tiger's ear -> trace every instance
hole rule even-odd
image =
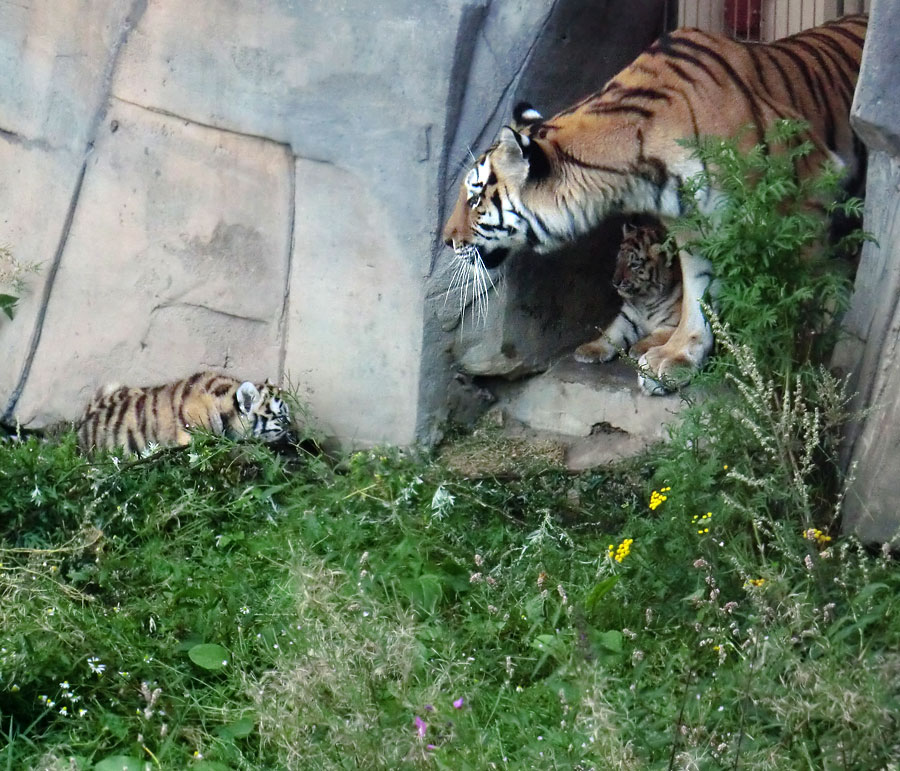
[[[519,155],[524,157],[527,152],[531,142],[530,138],[510,126],[505,126],[500,130],[498,146],[504,149],[512,156]]]
[[[502,155],[504,163],[509,165],[505,170],[507,174],[512,172],[523,174],[531,181],[549,176],[550,168],[549,160],[540,145],[527,135],[508,126],[504,126],[501,130],[498,142],[498,148],[505,151]]]
[[[242,414],[246,415],[250,414],[254,406],[258,405],[261,399],[261,395],[259,391],[252,382],[244,381],[238,388],[235,395],[239,410]]]

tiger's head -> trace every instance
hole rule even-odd
[[[549,175],[550,162],[545,151],[531,133],[543,120],[540,114],[528,105],[522,104],[514,112],[515,125],[502,127],[497,140],[474,164],[462,181],[456,204],[442,232],[445,245],[452,247],[456,257],[474,267],[496,268],[512,253],[530,247],[539,251],[553,247],[539,219],[535,220],[523,198],[524,188]]]
[[[277,441],[290,434],[291,424],[291,417],[289,408],[280,390],[267,380],[264,384],[258,385],[246,380],[235,389],[234,397],[240,428],[235,432],[245,437],[253,437],[268,443]]]
[[[623,238],[617,256],[612,282],[615,289],[622,298],[628,300],[653,297],[668,291],[678,279],[672,258],[663,247],[667,232],[662,227],[650,226],[641,226],[633,227],[626,224],[623,228]]]

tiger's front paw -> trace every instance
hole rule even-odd
[[[706,341],[698,341],[697,345],[680,347],[669,344],[654,347],[641,356],[638,363],[639,367],[638,381],[643,392],[649,395],[667,395],[689,383],[694,374],[700,369],[705,361],[708,348],[702,343]]]
[[[574,355],[576,361],[583,363],[604,363],[614,360],[618,354],[618,350],[609,343],[606,339],[602,337],[581,345],[576,348]]]

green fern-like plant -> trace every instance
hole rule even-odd
[[[851,290],[850,260],[835,259],[836,255],[853,253],[865,236],[858,230],[839,240],[828,237],[832,219],[860,219],[862,208],[861,200],[847,197],[842,190],[840,169],[827,164],[818,175],[800,177],[796,170],[813,151],[813,144],[804,138],[805,124],[795,121],[777,121],[762,141],[742,152],[743,135],[734,138],[704,137],[689,144],[705,170],[688,180],[683,190],[684,200],[693,203],[704,189],[711,187],[721,194],[714,212],[705,212],[695,205],[671,228],[689,247],[711,260],[717,281],[716,305],[738,343],[749,347],[763,371],[790,373],[801,361],[823,362],[835,341],[838,315],[846,308]]]

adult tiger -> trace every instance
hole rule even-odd
[[[814,149],[797,171],[804,175],[815,172],[827,158],[844,167],[848,188],[860,187],[864,172],[864,148],[851,131],[849,116],[867,25],[866,15],[850,16],[769,44],[737,42],[694,29],[681,29],[663,36],[600,90],[547,120],[526,104],[515,108],[515,127],[503,127],[495,144],[477,160],[462,182],[458,200],[442,232],[446,243],[454,249],[455,256],[480,271],[497,267],[509,253],[526,248],[545,253],[577,238],[612,213],[643,213],[659,216],[664,222],[681,214],[683,205],[679,190],[684,180],[702,170],[699,161],[677,141],[705,135],[735,136],[748,125],[752,127],[745,141],[762,141],[767,127],[780,118],[806,120]],[[683,295],[680,323],[668,341],[647,351],[641,358],[640,384],[648,393],[666,393],[666,383],[681,382],[703,364],[713,344],[712,336],[699,303],[712,281],[710,262],[681,248]],[[713,212],[718,196],[714,189],[699,191],[698,203],[704,211]]]

